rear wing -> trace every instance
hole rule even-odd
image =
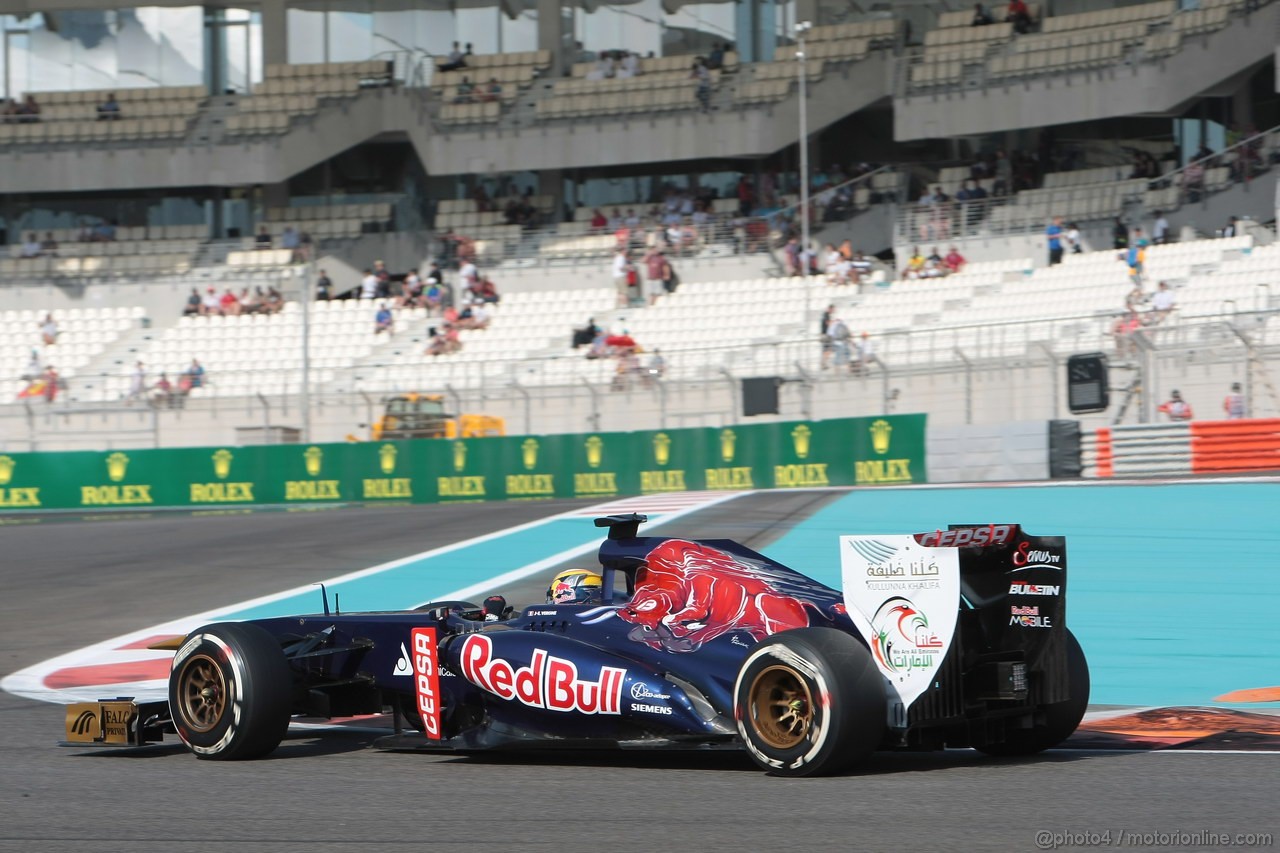
[[[864,638],[888,685],[891,725],[905,727],[912,705],[921,695],[945,682],[944,663],[954,646],[960,646],[958,627],[964,626],[964,661],[955,654],[947,673],[965,672],[982,657],[1013,656],[1024,662],[1023,679],[1027,671],[1053,668],[1063,645],[1056,640],[1065,627],[1066,549],[1063,536],[1030,536],[1016,524],[956,525],[927,533],[877,536],[842,536],[840,542],[844,602],[857,631]]]

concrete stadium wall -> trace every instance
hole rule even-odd
[[[940,483],[1040,480],[1049,479],[1049,430],[1046,421],[1025,421],[1011,423],[962,426],[930,427],[926,443],[931,482]]]
[[[1162,62],[1115,66],[1098,71],[1062,74],[982,87],[895,98],[895,138],[900,141],[959,136],[979,136],[993,132],[1092,121],[1112,117],[1179,113],[1187,99],[1264,61],[1274,53],[1280,5],[1272,3],[1243,18],[1235,18],[1221,31],[1185,39],[1181,50]]]

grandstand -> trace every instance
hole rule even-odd
[[[1018,415],[1058,416],[1064,402],[1052,373],[1070,353],[1101,350],[1152,386],[1172,373],[1186,390],[1256,374],[1265,411],[1278,258],[1273,247],[1280,132],[1274,61],[1280,2],[1207,0],[1192,10],[1172,1],[1034,6],[1029,32],[1006,20],[972,27],[972,13],[925,2],[884,11],[816,0],[765,15],[749,4],[580,9],[570,34],[561,16],[480,3],[475,10],[348,11],[261,0],[240,16],[196,16],[186,7],[35,13],[0,0],[7,87],[0,131],[0,281],[4,433],[32,443],[94,441],[119,418],[153,417],[156,443],[186,442],[261,418],[298,423],[305,394],[313,435],[339,438],[357,430],[371,399],[401,389],[447,390],[535,429],[602,427],[733,422],[739,378],[779,376],[786,416],[924,409],[946,422],[1010,416],[999,379],[1021,369]],[[503,293],[488,329],[462,330],[458,353],[424,355],[443,318],[420,307],[396,308],[395,335],[375,334],[371,300],[309,301],[320,268],[332,275],[334,296],[352,291],[376,258],[397,274],[441,260],[456,297],[459,262],[474,258]],[[1108,247],[1116,218],[1150,233],[1159,209],[1175,242],[1147,248],[1145,289],[1168,280],[1178,308],[1120,356],[1113,331],[1129,288],[1127,268]],[[814,248],[845,243],[879,257],[876,275],[856,289],[786,275],[797,262],[784,246],[801,232],[801,183],[809,178]],[[634,254],[665,246],[682,282],[674,293],[618,310],[611,266],[620,239]],[[878,366],[858,376],[826,370],[816,325],[827,304],[875,343]],[[124,406],[137,360],[154,376],[182,372],[197,357],[209,378],[172,412]],[[659,349],[665,362],[660,380],[617,358],[588,359],[568,341],[588,318],[638,341],[641,366]],[[273,287],[289,297],[279,313],[180,317],[186,295]],[[954,246],[970,261],[958,274],[924,280],[899,278],[906,255]],[[1077,222],[1091,251],[1046,268],[1045,227],[1054,216]],[[53,404],[18,395],[33,347],[66,384]],[[182,62],[166,53],[161,32],[195,35]],[[52,310],[61,328],[57,344],[42,347],[36,322]],[[453,40],[475,43],[462,68],[440,68]],[[1150,419],[1153,390],[1122,416]],[[997,148],[1017,162],[1007,177],[991,166]],[[100,18],[104,35],[90,48],[81,27]],[[247,49],[207,47],[232,31]],[[809,140],[810,171],[800,174],[800,140]],[[801,53],[793,23],[810,20]],[[914,201],[935,185],[951,198]],[[493,17],[483,35],[468,15]]]

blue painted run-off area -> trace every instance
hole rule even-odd
[[[1280,686],[1280,483],[1242,482],[1028,487],[1024,488],[882,489],[854,491],[799,523],[765,551],[773,558],[839,588],[838,537],[842,534],[914,533],[958,523],[1021,523],[1030,533],[1066,535],[1068,556],[1068,624],[1086,651],[1092,675],[1091,704],[1146,705],[1210,705],[1215,697],[1237,689]]]

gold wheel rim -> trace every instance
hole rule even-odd
[[[806,739],[813,725],[814,707],[811,693],[805,680],[791,666],[775,665],[762,670],[754,679],[749,692],[751,721],[755,732],[771,747],[784,750],[794,748]]]
[[[217,661],[207,655],[195,655],[184,664],[178,680],[179,692],[178,699],[183,720],[196,732],[208,732],[216,726],[224,714],[227,698],[227,686],[222,670]]]

